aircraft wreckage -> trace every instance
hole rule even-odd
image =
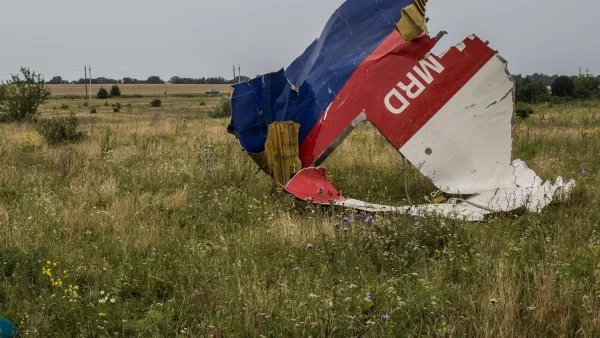
[[[373,212],[401,212],[416,216],[431,215],[476,221],[492,213],[509,211],[524,207],[533,212],[539,212],[553,200],[565,198],[575,185],[574,181],[565,182],[559,176],[554,183],[544,181],[521,160],[511,160],[515,85],[507,69],[506,62],[485,42],[473,35],[439,56],[430,52],[445,32],[432,37],[427,32],[425,10],[426,0],[347,0],[331,17],[321,35],[287,69],[261,76],[247,82],[233,85],[231,131],[236,135],[244,149],[264,171],[289,193],[300,199],[323,205],[336,205]],[[342,196],[328,180],[324,168],[318,167],[357,125],[364,121],[370,121],[400,153],[450,199],[444,203],[401,206],[374,205]]]

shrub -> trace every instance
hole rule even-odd
[[[515,111],[516,115],[521,118],[523,119],[527,118],[532,114],[534,113],[533,109],[529,107],[517,107]]]
[[[214,118],[222,118],[231,117],[231,103],[229,99],[225,98],[223,98],[215,108],[214,108],[208,113],[209,117]]]
[[[69,109],[69,105],[62,103],[64,104],[61,104],[60,108],[63,110],[65,110]]]
[[[110,96],[113,97],[120,97],[121,95],[121,91],[118,85],[113,85],[111,88],[110,92]]]
[[[554,96],[565,97],[572,97],[574,93],[575,88],[575,84],[572,78],[567,76],[560,76],[554,80],[551,86],[551,91]]]
[[[151,107],[161,107],[162,103],[160,99],[153,99],[150,104]]]
[[[62,117],[40,120],[37,126],[37,130],[45,139],[50,144],[56,144],[66,142],[76,142],[82,139],[85,135],[82,131],[78,131],[79,121],[77,117],[73,114],[68,117]]]
[[[98,92],[97,94],[97,98],[100,99],[107,99],[109,98],[109,94],[107,90],[105,88],[101,87]]]
[[[113,105],[113,112],[115,113],[119,113],[121,111],[121,107],[122,107],[120,103],[118,101],[117,103]]]
[[[20,75],[11,75],[11,79],[1,85],[0,96],[0,120],[9,121],[16,121],[31,120],[36,116],[39,106],[45,103],[51,97],[51,92],[46,86],[43,79],[40,74],[37,74],[27,68],[21,68]]]
[[[90,110],[90,114],[95,114],[97,113],[97,109],[96,107],[92,107]]]
[[[582,99],[588,99],[593,97],[600,92],[599,85],[596,79],[590,76],[579,76],[574,82],[574,97]]]

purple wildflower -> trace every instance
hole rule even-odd
[[[313,248],[313,244],[309,242],[306,244],[307,249],[312,249]]]
[[[346,225],[345,228],[344,226],[342,230],[345,232],[348,232],[349,230],[349,229]]]
[[[195,291],[194,289],[194,294],[198,295],[200,293],[198,289],[196,289]]]
[[[369,291],[366,295],[366,297],[364,299],[365,301],[372,302],[373,298],[371,293]]]
[[[370,215],[367,215],[364,220],[366,223],[370,223],[374,221],[374,216]]]
[[[348,216],[344,216],[342,219],[343,222],[348,223],[352,221],[352,218]]]
[[[587,173],[588,173],[586,169],[582,169],[581,173],[583,174],[581,175],[587,175]]]
[[[390,319],[390,315],[388,314],[382,314],[381,317],[382,320],[386,320],[386,321]]]

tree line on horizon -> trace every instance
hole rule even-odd
[[[525,76],[518,74],[513,76],[516,83],[516,101],[526,103],[537,103],[553,101],[567,101],[571,99],[600,99],[600,76],[596,76],[589,74],[582,74],[578,76],[556,75],[550,75],[535,73],[534,74]]]
[[[96,85],[101,84],[167,84],[165,83],[174,84],[234,84],[238,82],[237,78],[235,79],[227,79],[223,77],[212,77],[190,78],[174,76],[169,79],[169,81],[165,81],[158,76],[149,76],[146,80],[142,80],[129,77],[125,77],[121,79],[115,79],[103,77],[92,78],[91,83]],[[48,81],[45,82],[48,84],[85,84],[90,82],[90,79],[81,78],[77,80],[71,81],[64,80],[61,76],[54,76]],[[241,81],[248,81],[250,78],[243,76],[238,80]]]

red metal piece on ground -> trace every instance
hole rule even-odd
[[[320,204],[333,204],[330,202],[339,203],[346,201],[347,199],[341,195],[333,185],[327,180],[325,168],[320,167],[316,168],[304,168],[290,180],[285,187],[285,190],[294,196],[300,199]]]

